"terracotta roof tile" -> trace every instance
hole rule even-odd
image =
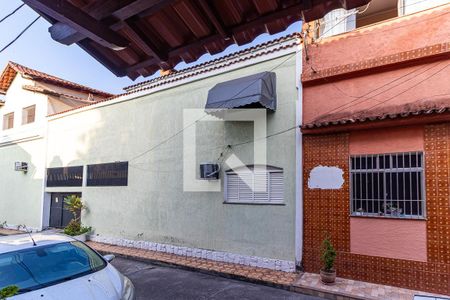
[[[438,114],[446,112],[450,112],[450,94],[443,94],[434,96],[411,103],[400,105],[396,105],[386,106],[375,109],[352,112],[346,111],[321,116],[313,121],[302,125],[302,128],[308,129],[325,127],[329,126],[349,124],[391,119],[402,118],[413,116],[423,115]]]
[[[112,97],[98,101],[94,103],[71,109],[50,115],[51,116],[62,114],[71,111],[102,102],[110,101],[122,96],[130,95],[139,92],[146,90],[150,90],[158,87],[172,84],[182,80],[230,66],[235,64],[262,56],[267,55],[293,47],[299,44],[298,40],[291,43],[282,45],[281,43],[286,42],[292,39],[300,38],[300,33],[294,33],[283,37],[259,44],[253,47],[246,49],[194,66],[173,72],[167,75],[159,77],[123,88],[128,92],[122,94],[116,95]],[[265,48],[272,47],[278,44],[281,46],[264,51]],[[262,50],[260,52],[250,55],[254,50]]]
[[[7,89],[8,89],[17,73],[19,73],[24,76],[28,76],[37,81],[40,81],[63,87],[74,90],[81,91],[97,95],[104,97],[110,97],[114,94],[109,93],[82,85],[66,80],[57,77],[43,72],[38,71],[10,61],[7,65],[0,77],[0,92],[6,93]]]

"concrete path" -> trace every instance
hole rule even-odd
[[[320,300],[321,298],[313,297],[283,290],[255,284],[194,272],[174,268],[157,266],[146,263],[116,257],[112,263],[116,268],[131,279],[135,286],[137,294],[137,300],[152,299],[241,299],[275,300],[276,299],[303,300]]]

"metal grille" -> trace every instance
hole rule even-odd
[[[128,186],[128,162],[116,162],[114,163],[110,163],[90,165],[87,166],[87,186]]]
[[[51,168],[47,168],[47,187],[78,187],[82,186],[83,176],[83,166],[77,166],[73,167]]]
[[[379,216],[405,218],[425,218],[424,180],[423,171],[423,152],[410,152],[404,153],[351,156],[350,161],[351,169],[350,173],[351,179],[351,215]]]

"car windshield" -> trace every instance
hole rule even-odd
[[[74,241],[42,246],[37,246],[22,250],[0,254],[0,290],[5,287],[13,285],[18,286],[21,293],[45,287],[92,273],[104,268],[106,265],[105,261],[96,253],[84,244],[80,242]]]

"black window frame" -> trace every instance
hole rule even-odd
[[[84,166],[70,166],[72,167],[67,167],[47,168],[46,175],[47,173],[46,182],[46,187],[81,187],[83,184],[83,172]],[[53,180],[53,178],[58,179],[60,180]]]
[[[112,162],[114,163],[109,163],[95,164],[87,165],[87,180],[86,184],[88,187],[103,186],[128,186],[128,162]],[[117,172],[121,175],[120,173],[125,176],[113,176],[109,177],[104,175],[111,175]]]

